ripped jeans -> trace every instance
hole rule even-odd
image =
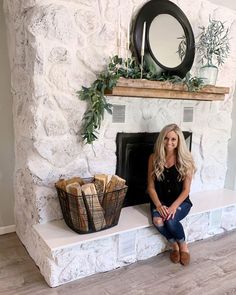
[[[163,223],[158,225],[153,222],[154,225],[161,234],[166,237],[166,238],[170,243],[174,243],[176,242],[181,243],[185,242],[185,235],[183,227],[179,220],[181,220],[187,216],[192,206],[193,205],[188,202],[183,202],[177,209],[175,215],[173,219],[171,217],[169,220],[165,220]],[[154,207],[151,211],[152,215],[152,219],[156,217],[161,217],[161,216],[158,211]]]

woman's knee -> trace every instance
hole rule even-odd
[[[178,223],[179,222],[174,219],[169,219],[165,221],[165,225],[168,227],[166,228],[173,229],[177,226]]]
[[[153,217],[153,224],[158,227],[163,226],[164,225],[163,220],[161,217]]]

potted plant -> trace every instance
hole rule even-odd
[[[209,24],[206,28],[205,26],[200,27],[201,31],[196,46],[200,56],[200,61],[203,65],[200,69],[200,77],[204,79],[205,84],[210,84],[215,85],[218,73],[218,67],[222,65],[225,61],[228,56],[230,51],[229,38],[229,28],[226,28],[223,22],[209,18]]]

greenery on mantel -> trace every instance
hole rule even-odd
[[[108,103],[104,93],[106,89],[111,90],[116,86],[117,82],[120,77],[135,79],[145,79],[155,81],[168,81],[172,83],[182,83],[186,85],[189,91],[198,91],[203,85],[203,79],[196,77],[192,77],[188,72],[184,79],[177,76],[170,76],[163,73],[160,75],[155,74],[146,68],[144,66],[142,73],[140,65],[137,62],[135,58],[129,58],[125,60],[116,55],[110,59],[107,69],[99,74],[97,79],[92,84],[90,87],[84,87],[79,91],[77,93],[80,99],[88,102],[88,107],[83,116],[82,132],[81,132],[84,143],[92,144],[97,138],[98,131],[100,128],[104,115],[105,110],[112,115],[112,105]]]

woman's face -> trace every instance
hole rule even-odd
[[[167,133],[164,139],[164,146],[166,151],[173,151],[176,147],[177,149],[178,141],[178,135],[173,131],[169,131],[171,132]]]

